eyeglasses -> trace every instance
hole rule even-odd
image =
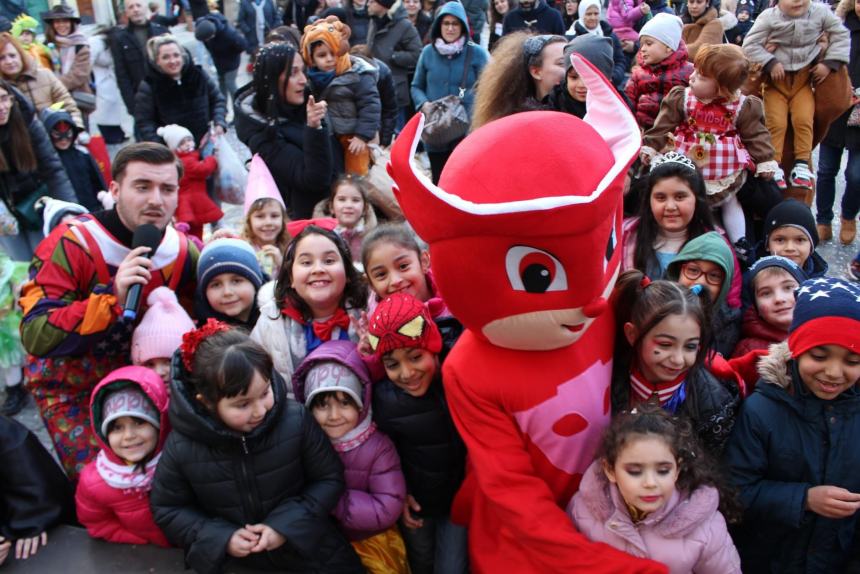
[[[682,265],[683,276],[692,281],[698,280],[704,273],[706,283],[717,286],[721,286],[725,278],[725,273],[721,270],[713,270],[706,273],[698,266],[694,264],[686,264]]]

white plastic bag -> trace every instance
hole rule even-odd
[[[243,205],[248,172],[234,150],[224,136],[218,136],[215,153],[218,164],[218,168],[214,180],[214,192],[216,196],[226,203],[237,205]]]

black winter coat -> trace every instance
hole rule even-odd
[[[154,478],[150,501],[154,519],[172,543],[184,548],[188,565],[200,574],[220,572],[228,558],[226,548],[232,533],[248,524],[264,523],[284,536],[287,543],[273,551],[250,555],[236,561],[248,568],[300,573],[317,572],[357,573],[364,572],[359,559],[332,519],[331,514],[345,487],[342,464],[329,439],[304,407],[287,397],[285,383],[277,373],[272,373],[273,407],[254,430],[244,435],[230,429],[211,415],[193,396],[193,389],[186,383],[187,375],[178,353],[173,362],[174,373],[169,414],[173,430],[166,442]]]
[[[251,84],[236,92],[235,123],[238,138],[249,148],[252,154],[259,154],[267,165],[281,193],[292,219],[311,218],[315,204],[329,196],[332,183],[343,170],[343,149],[324,124],[322,129],[312,129],[305,124],[304,107],[297,107],[290,110],[290,117],[282,117],[272,125],[253,106],[255,93]]]
[[[706,367],[695,367],[688,372],[686,383],[686,398],[675,413],[681,416],[687,416],[704,447],[715,456],[720,456],[730,435],[741,400],[739,389],[735,380],[720,380]],[[630,409],[630,391],[629,368],[624,368],[619,361],[614,369],[611,391],[612,414]]]
[[[74,492],[68,479],[59,465],[41,444],[36,436],[25,427],[13,419],[0,415],[0,535],[8,540],[35,537],[60,522],[74,523]]]
[[[113,59],[117,82],[121,95],[129,114],[134,115],[135,103],[135,95],[140,84],[146,75],[147,67],[147,60],[145,48],[137,39],[133,31],[126,27],[118,27],[113,29],[109,36],[110,48]],[[147,34],[148,38],[168,33],[169,29],[150,21],[147,25],[148,30]]]
[[[148,76],[140,84],[136,98],[134,115],[137,128],[144,141],[163,142],[156,132],[157,128],[172,124],[177,124],[186,128],[191,132],[197,145],[208,131],[210,120],[227,129],[226,117],[226,104],[218,86],[199,66],[192,63],[186,54],[187,60],[183,68],[180,80],[173,80],[150,63]]]
[[[519,7],[508,12],[503,21],[503,36],[518,30],[525,30],[539,34],[551,34],[564,36],[565,30],[561,13],[548,5],[544,0],[537,0],[535,7],[530,11],[526,12]]]
[[[423,48],[422,42],[416,29],[406,17],[405,10],[397,9],[392,16],[386,16],[381,18],[373,17],[368,28],[367,44],[374,58],[381,60],[390,67],[395,83],[398,106],[403,107],[408,106],[410,101],[409,74],[414,71]]]
[[[76,203],[77,199],[73,187],[42,123],[35,114],[35,109],[28,99],[16,89],[10,86],[9,88],[15,98],[23,119],[29,129],[30,143],[37,159],[37,171],[24,173],[14,170],[0,174],[0,199],[14,212],[16,206],[44,184],[47,188],[47,195],[53,198]],[[11,145],[24,145],[24,142],[11,141],[8,124],[0,127],[0,148],[7,159],[11,157]]]
[[[441,380],[434,381],[424,396],[414,397],[397,387],[392,381],[386,379],[373,385],[373,418],[380,430],[392,439],[399,454],[408,492],[422,507],[421,516],[445,517],[450,514],[453,499],[464,478],[466,448],[452,421]]]
[[[352,68],[340,75],[336,76],[321,90],[314,87],[312,91],[317,101],[325,100],[328,104],[328,119],[331,123],[332,131],[337,135],[356,135],[366,142],[374,138],[380,128],[381,114],[381,103],[377,85],[379,71],[365,59],[351,56]]]
[[[215,27],[215,35],[204,43],[211,56],[219,75],[239,69],[241,55],[247,48],[246,38],[236,29],[229,24],[225,16],[217,12],[213,12],[203,17],[197,24],[204,20],[211,21]]]
[[[79,204],[85,207],[89,212],[101,211],[104,207],[96,196],[100,191],[109,189],[93,156],[79,149],[74,145],[65,150],[57,150],[58,155],[74,188]]]
[[[847,121],[852,109],[850,109],[832,123],[823,143],[835,147],[843,147],[853,150],[860,150],[860,127],[847,127]],[[844,26],[849,30],[851,39],[848,69],[852,87],[860,87],[860,19],[852,9],[845,18]]]
[[[752,394],[744,402],[726,449],[725,460],[732,486],[737,488],[745,511],[742,524],[734,538],[741,557],[743,571],[751,573],[810,574],[844,573],[857,534],[858,512],[844,519],[824,518],[805,508],[808,489],[822,485],[836,486],[855,493],[860,492],[860,450],[856,447],[860,432],[860,393],[857,388],[850,388],[831,401],[818,399],[808,391],[799,376],[796,364],[791,358],[786,342],[771,347],[769,354],[760,361],[758,368],[761,377]]]
[[[377,68],[379,72],[377,84],[381,105],[380,145],[385,146],[389,146],[393,138],[398,113],[398,109],[396,91],[396,87],[390,67],[379,59],[374,58],[373,63]]]

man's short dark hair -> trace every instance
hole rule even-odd
[[[123,178],[128,164],[135,161],[155,165],[173,164],[176,168],[179,180],[183,177],[183,164],[180,162],[169,148],[162,144],[151,142],[139,142],[123,147],[117,154],[112,164],[112,179],[120,183]]]

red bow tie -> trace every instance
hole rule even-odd
[[[325,321],[314,321],[311,323],[315,335],[322,341],[327,341],[331,340],[334,327],[339,327],[344,330],[347,330],[350,324],[350,318],[344,309],[338,308],[334,315]],[[286,307],[282,310],[282,314],[291,318],[304,325],[308,323],[298,310],[292,307]]]

